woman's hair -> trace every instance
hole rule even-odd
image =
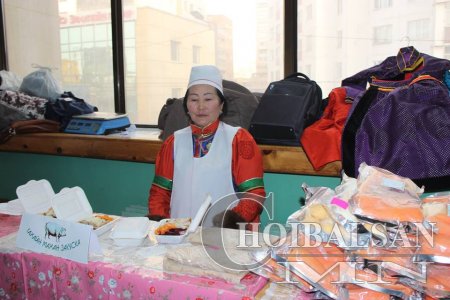
[[[223,103],[222,112],[222,113],[219,117],[219,119],[227,113],[227,102],[225,97],[216,87],[215,89],[217,94],[219,98],[221,103]],[[187,101],[189,90],[190,89],[188,89],[183,99],[183,107],[185,112],[188,116],[189,117],[187,106]]]

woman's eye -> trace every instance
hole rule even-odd
[[[194,99],[193,98],[189,99],[190,102],[194,102],[198,101],[198,99]]]

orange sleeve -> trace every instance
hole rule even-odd
[[[174,147],[174,137],[172,134],[163,144],[158,154],[156,159],[154,180],[151,186],[148,201],[149,215],[159,216],[166,218],[170,217],[170,203],[172,190],[174,167],[173,153]]]
[[[249,132],[244,128],[239,129],[234,138],[232,147],[233,151],[232,160],[232,168],[233,180],[237,188],[237,192],[249,192],[257,195],[258,203],[250,199],[241,199],[237,206],[232,209],[247,222],[257,222],[262,209],[261,203],[266,195],[264,187],[263,178],[264,171],[263,170],[262,154],[258,146]]]

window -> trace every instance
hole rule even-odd
[[[297,48],[285,49],[284,30],[284,0],[230,0],[226,1],[208,0],[122,0],[124,72],[125,88],[125,108],[132,122],[139,124],[156,124],[160,110],[168,97],[184,94],[191,66],[198,64],[216,64],[225,78],[237,82],[254,92],[263,92],[271,81],[285,77],[284,65],[291,63],[293,57],[285,57],[285,53],[296,54],[298,70],[312,75],[326,94],[346,77],[372,66],[374,62],[396,54],[399,47],[405,46],[404,36],[411,36],[411,42],[420,52],[439,57],[449,54],[442,42],[450,43],[450,1],[421,0],[397,8],[397,1],[383,0],[337,1],[331,9],[322,9],[329,6],[330,0],[308,0],[298,1],[297,23],[286,23],[297,27]],[[105,111],[115,111],[113,64],[113,38],[111,26],[111,0],[53,0],[31,1],[4,0],[5,24],[9,70],[22,77],[31,72],[33,63],[52,67],[56,78],[60,80],[64,89]],[[337,71],[330,71],[330,67],[340,65]]]
[[[444,43],[450,43],[450,27],[445,27],[444,32]]]
[[[171,41],[170,44],[171,45],[170,50],[171,56],[171,60],[175,62],[179,62],[180,60],[180,43],[176,41]]]
[[[196,46],[193,46],[192,53],[193,53],[193,57],[192,62],[195,64],[199,64],[200,62],[200,47]]]
[[[392,42],[392,25],[382,25],[384,26],[379,26],[374,28],[373,30],[374,34],[373,44],[378,45],[383,44],[387,44]]]
[[[284,21],[283,0],[230,0],[225,2],[213,0],[182,0],[178,1],[160,0],[144,0],[140,1],[122,0],[122,16],[125,101],[125,109],[133,123],[156,125],[160,110],[168,97],[183,97],[191,66],[198,64],[214,64],[218,66],[224,78],[237,82],[255,92],[263,92],[272,78],[284,76]],[[111,0],[44,0],[36,2],[4,0],[9,69],[23,78],[32,71],[31,64],[36,63],[54,68],[54,73],[64,89],[96,106],[102,111],[115,111],[113,64],[113,38],[111,26]],[[19,22],[24,18],[28,22]]]
[[[410,39],[414,41],[415,40],[420,40],[429,39],[430,35],[430,20],[428,19],[418,19],[420,20],[415,20],[407,22],[407,34]]]
[[[374,0],[374,8],[377,9],[381,9],[385,8],[392,7],[392,0]]]
[[[336,65],[336,72],[335,77],[338,78],[342,78],[342,62],[337,62]]]
[[[307,20],[311,20],[312,18],[312,5],[308,5],[306,9],[306,18]]]
[[[337,48],[342,48],[342,30],[338,30],[340,31],[337,31]]]
[[[446,59],[450,59],[450,46],[445,46],[445,47],[444,51],[445,49],[444,58]]]

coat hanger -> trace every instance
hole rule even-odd
[[[410,47],[410,37],[406,35],[407,36],[403,36],[400,40],[400,42],[406,41],[407,43],[406,47]]]

